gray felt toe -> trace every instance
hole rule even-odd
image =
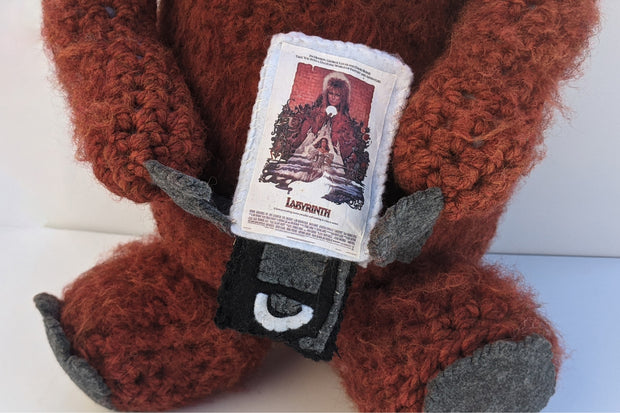
[[[518,411],[522,412],[541,411],[555,391],[555,370],[552,360],[553,355],[550,343],[544,337],[533,335],[520,342],[499,341],[488,345],[478,350],[471,356],[457,361],[442,372],[428,384],[428,390],[423,411],[435,412],[440,411]]]
[[[65,334],[59,321],[60,315],[60,301],[55,297],[46,293],[42,293],[34,297],[35,304],[42,315],[49,343],[56,358],[63,369],[78,386],[83,391],[93,400],[97,403],[109,409],[115,410],[110,400],[111,392],[97,371],[84,359],[71,354],[71,348],[70,343]]]

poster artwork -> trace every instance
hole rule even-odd
[[[341,259],[363,263],[369,260],[367,248],[369,234],[382,207],[381,198],[393,138],[412,78],[411,70],[398,58],[362,45],[326,40],[297,33],[274,35],[262,70],[260,83],[231,212],[232,230],[236,235],[259,241],[283,245]]]
[[[361,209],[364,204],[364,183],[370,161],[367,149],[371,142],[371,130],[367,127],[374,86],[344,73],[302,63],[298,63],[290,98],[283,106],[271,133],[270,155],[265,164],[259,181],[272,183],[292,196],[287,198],[289,207],[306,209],[294,199],[293,182],[308,183],[323,179],[327,181],[321,198],[337,205],[345,204],[354,209]],[[316,211],[319,215],[329,217],[331,209],[318,207]],[[313,101],[308,101],[308,96],[314,96]]]

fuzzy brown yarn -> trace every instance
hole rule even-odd
[[[425,264],[419,268],[397,265],[389,269],[391,279],[388,283],[376,281],[385,279],[384,269],[372,267],[355,279],[337,344],[346,351],[341,352],[342,358],[333,362],[343,378],[343,384],[361,411],[422,411],[427,383],[441,371],[460,358],[469,356],[484,344],[504,339],[519,341],[532,334],[539,334],[552,343],[555,355],[554,363],[559,367],[562,355],[555,335],[549,323],[537,313],[537,307],[529,291],[518,282],[518,278],[503,275],[501,269],[464,261],[452,266],[447,270]]]
[[[73,110],[73,119],[79,159],[92,162],[94,174],[113,192],[138,202],[150,201],[159,191],[149,183],[147,170],[141,164],[150,159],[156,159],[165,164],[187,173],[197,174],[207,162],[202,124],[194,110],[191,95],[170,51],[164,48],[157,39],[155,2],[133,1],[120,1],[116,4],[91,1],[44,1],[43,32],[56,65],[59,79],[66,91],[69,103]]]
[[[87,360],[104,377],[112,393],[112,403],[120,410],[159,410],[171,408],[195,399],[236,386],[245,375],[256,367],[269,348],[268,341],[217,328],[213,321],[216,309],[216,292],[206,284],[187,275],[181,265],[165,251],[159,239],[146,243],[133,243],[120,248],[113,257],[79,277],[65,293],[61,322],[75,352]]]
[[[446,202],[445,217],[454,221],[468,214],[484,214],[489,209],[506,203],[520,177],[527,174],[540,155],[540,146],[549,108],[556,95],[558,83],[574,75],[575,59],[580,53],[596,18],[593,1],[477,1],[468,2],[453,30],[449,49],[426,75],[417,92],[412,96],[394,146],[394,170],[397,182],[409,192],[433,186],[442,188]]]
[[[94,173],[112,192],[139,202],[151,201],[160,236],[152,241],[122,246],[114,257],[94,268],[66,289],[61,320],[75,352],[97,368],[113,393],[113,402],[119,409],[167,409],[234,386],[262,359],[268,344],[256,339],[214,329],[212,319],[215,308],[214,290],[218,287],[234,242],[209,223],[186,214],[151,184],[142,163],[150,159],[208,181],[219,195],[233,194],[260,73],[271,35],[281,32],[298,31],[331,39],[361,43],[401,56],[417,76],[395,140],[387,199],[432,187],[441,188],[446,206],[420,256],[409,265],[398,264],[361,271],[354,282],[338,342],[342,358],[334,362],[348,393],[362,410],[421,410],[427,383],[451,363],[496,340],[518,340],[535,333],[552,343],[557,367],[562,353],[549,323],[539,313],[531,294],[501,270],[480,264],[506,203],[518,182],[541,157],[542,134],[560,82],[572,76],[597,20],[596,0],[394,0],[231,0],[161,0],[157,14],[155,0],[43,0],[43,33],[72,110],[80,158],[92,162]]]

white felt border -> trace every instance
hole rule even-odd
[[[370,261],[367,247],[371,230],[376,223],[382,207],[382,198],[393,140],[399,126],[399,119],[406,105],[413,79],[413,72],[400,58],[364,45],[326,39],[297,32],[273,35],[261,73],[257,97],[253,110],[246,146],[242,159],[238,182],[230,211],[231,230],[235,235],[260,241],[279,244],[345,260],[352,261],[350,256],[327,249],[282,237],[244,231],[241,227],[242,216],[253,173],[257,160],[257,149],[265,123],[268,105],[275,79],[276,70],[282,43],[287,43],[345,58],[353,59],[382,71],[395,74],[396,82],[387,108],[382,137],[378,151],[370,188],[370,211],[362,243],[361,257],[355,261],[364,266]]]

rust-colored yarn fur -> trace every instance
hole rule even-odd
[[[166,252],[159,239],[146,244],[134,243],[121,247],[113,257],[84,274],[65,293],[65,303],[61,321],[78,355],[87,359],[105,379],[113,394],[113,402],[120,410],[160,410],[174,407],[193,399],[234,387],[242,377],[255,368],[270,347],[267,341],[218,329],[213,322],[216,308],[215,291],[206,284],[187,275],[177,261]]]
[[[161,0],[158,12],[155,0],[43,0],[43,33],[72,110],[79,158],[91,162],[96,177],[114,193],[138,202],[151,202],[159,233],[154,239],[121,247],[114,256],[86,273],[66,289],[61,319],[75,351],[95,367],[113,392],[113,402],[119,409],[146,410],[168,409],[237,385],[261,360],[269,347],[267,342],[229,331],[217,330],[212,320],[216,305],[215,295],[234,241],[210,224],[183,212],[150,182],[143,163],[151,159],[209,182],[217,194],[232,196],[263,63],[272,34],[291,31],[368,45],[400,56],[414,71],[415,81],[395,142],[386,198],[390,203],[404,194],[433,187],[441,188],[446,206],[420,256],[411,263],[361,269],[354,281],[338,341],[341,358],[333,362],[350,396],[362,410],[421,410],[428,382],[452,362],[500,339],[516,341],[535,333],[551,341],[558,368],[562,353],[550,324],[539,313],[533,297],[515,278],[481,263],[506,204],[518,182],[541,157],[542,134],[560,82],[572,76],[597,20],[596,0],[364,0],[203,0]]]
[[[436,374],[460,358],[471,355],[482,344],[504,339],[518,341],[532,334],[538,334],[548,339],[555,348],[555,363],[558,368],[562,354],[550,324],[537,313],[537,307],[527,291],[519,286],[516,279],[502,275],[500,269],[463,261],[446,270],[423,263],[420,267],[394,266],[389,270],[391,279],[388,283],[376,281],[385,278],[385,269],[373,268],[356,278],[355,285],[347,303],[347,314],[355,315],[345,317],[338,340],[339,348],[348,349],[334,363],[343,378],[343,383],[349,394],[353,394],[361,411],[422,411],[427,384]]]
[[[73,111],[73,120],[80,158],[92,162],[95,175],[113,192],[139,202],[149,201],[158,191],[147,181],[148,173],[142,165],[148,159],[158,159],[170,166],[194,175],[203,168],[207,160],[201,120],[195,114],[191,96],[171,53],[157,42],[155,2],[121,1],[116,5],[91,1],[44,1],[44,33],[58,69],[58,77],[67,92],[68,99]],[[104,6],[110,7],[115,16],[112,20]]]
[[[425,76],[419,90],[412,96],[394,146],[394,172],[399,185],[409,191],[430,187],[441,187],[446,201],[445,216],[452,221],[469,214],[483,214],[489,209],[506,203],[520,177],[528,173],[538,157],[548,106],[555,96],[558,82],[573,75],[574,59],[580,52],[596,17],[592,1],[469,1],[453,30],[449,49]]]

